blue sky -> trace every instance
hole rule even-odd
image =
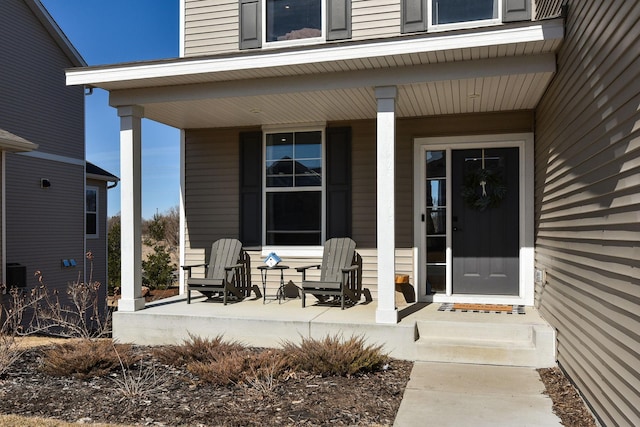
[[[89,66],[124,62],[179,57],[179,0],[40,0]],[[151,218],[157,211],[161,213],[179,204],[179,130],[147,120],[143,120],[142,139],[142,190],[143,194],[142,213],[144,218]],[[92,95],[85,97],[86,119],[86,159],[120,177],[119,148],[119,121],[116,110],[108,105],[108,92],[96,89]],[[120,212],[120,194],[119,186],[108,192],[108,215],[112,216]]]

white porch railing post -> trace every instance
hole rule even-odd
[[[121,298],[118,302],[118,311],[131,312],[143,309],[146,303],[142,295],[142,279],[141,192],[141,119],[143,115],[143,107],[135,106],[118,107],[118,114],[120,118],[120,141],[121,223]]]
[[[398,323],[398,313],[395,302],[395,137],[395,103],[397,90],[395,86],[377,87],[375,91],[377,102],[377,234],[378,280],[378,305],[376,313],[376,323]]]

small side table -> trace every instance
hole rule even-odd
[[[278,264],[272,267],[265,265],[263,265],[256,267],[260,270],[263,288],[263,304],[265,304],[267,295],[266,296],[266,292],[267,272],[271,270],[280,270],[280,285],[277,292],[276,297],[279,303],[285,298],[285,290],[284,275],[283,277],[284,270],[289,269],[289,266],[285,265]]]

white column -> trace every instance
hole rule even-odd
[[[377,103],[377,242],[378,264],[378,304],[376,314],[376,323],[398,323],[398,313],[395,302],[395,144],[395,101],[397,93],[396,86],[389,87],[376,87],[375,92]]]
[[[143,115],[143,108],[138,106],[126,106],[117,108],[120,119],[120,163],[121,221],[121,298],[118,303],[118,311],[131,312],[144,309],[145,302],[141,292],[142,280],[142,273],[141,198],[141,119]]]

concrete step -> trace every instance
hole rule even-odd
[[[466,363],[507,366],[546,367],[555,365],[555,335],[553,330],[549,325],[501,322],[443,321],[418,321],[417,326],[419,338],[416,342],[416,360],[430,362]]]

